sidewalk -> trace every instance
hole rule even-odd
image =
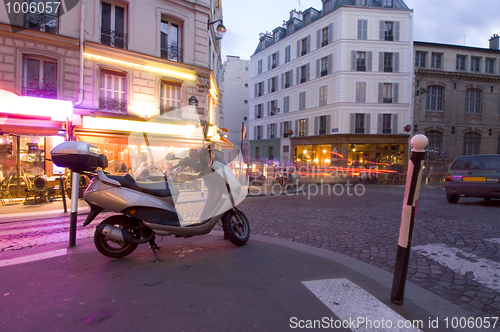
[[[453,317],[471,317],[470,313],[407,281],[404,305],[397,306],[390,301],[392,274],[358,260],[327,250],[296,243],[292,241],[252,234],[248,243],[242,247],[238,247],[223,239],[222,231],[212,231],[209,235],[183,239],[168,237],[157,241],[162,248],[159,253],[160,262],[152,263],[153,256],[147,245],[139,246],[134,253],[124,259],[110,259],[98,253],[91,239],[78,240],[76,248],[68,249],[64,243],[33,248],[29,255],[0,260],[0,275],[3,296],[0,325],[4,331],[86,331],[90,328],[99,331],[234,331],[236,325],[238,331],[338,330],[343,331],[446,331],[446,319],[449,325]]]

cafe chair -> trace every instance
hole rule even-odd
[[[46,202],[48,202],[47,195],[47,181],[44,177],[40,176],[39,176],[34,179],[33,184],[33,188],[35,192],[34,201],[35,203],[37,198],[37,197]]]
[[[24,203],[27,202],[30,196],[33,196],[34,200],[33,203],[34,203],[36,196],[36,192],[32,181],[27,173],[24,173],[23,178],[24,183],[25,181],[26,189],[25,187],[26,194],[25,198]]]
[[[4,179],[1,186],[0,184],[0,200],[2,203],[2,205],[5,205],[5,198],[7,198],[9,202],[13,202],[13,199],[10,193],[10,189],[11,181],[14,175],[13,174],[8,177],[9,178],[4,178]]]

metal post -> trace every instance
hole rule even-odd
[[[410,253],[413,230],[422,174],[422,165],[425,155],[425,148],[428,143],[427,136],[418,134],[411,139],[412,150],[408,167],[404,201],[403,205],[397,254],[391,296],[391,301],[396,304],[404,304],[404,293]]]
[[[60,173],[59,171],[59,180],[60,184],[59,187],[63,203],[64,214],[65,213],[67,212],[66,200],[64,186],[64,182],[61,171]]]
[[[73,172],[72,182],[71,201],[70,229],[69,234],[69,247],[74,247],[76,244],[76,235],[77,215],[78,207],[79,191],[80,173]]]

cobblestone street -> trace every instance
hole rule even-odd
[[[408,280],[417,284],[472,313],[477,316],[497,316],[500,309],[500,226],[497,215],[500,208],[500,200],[467,199],[461,198],[458,204],[449,204],[441,187],[422,187],[416,217],[408,275]],[[334,251],[363,261],[393,273],[397,248],[404,191],[404,186],[381,186],[351,187],[349,193],[346,187],[337,186],[334,193],[325,186],[322,193],[320,187],[310,187],[308,192],[285,195],[249,197],[239,205],[250,220],[252,233],[281,238]],[[68,241],[69,217],[34,221],[5,223],[0,225],[0,249],[3,253],[53,242]],[[81,226],[86,216],[78,216],[78,238],[93,236],[93,228],[108,214],[102,214],[85,230]],[[459,260],[459,268],[448,262]],[[439,250],[433,253],[430,246],[439,246]]]

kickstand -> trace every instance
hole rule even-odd
[[[152,263],[160,262],[160,260],[157,254],[157,253],[160,249],[160,247],[155,243],[155,239],[153,237],[153,239],[149,241],[150,247],[154,255],[154,259]]]

